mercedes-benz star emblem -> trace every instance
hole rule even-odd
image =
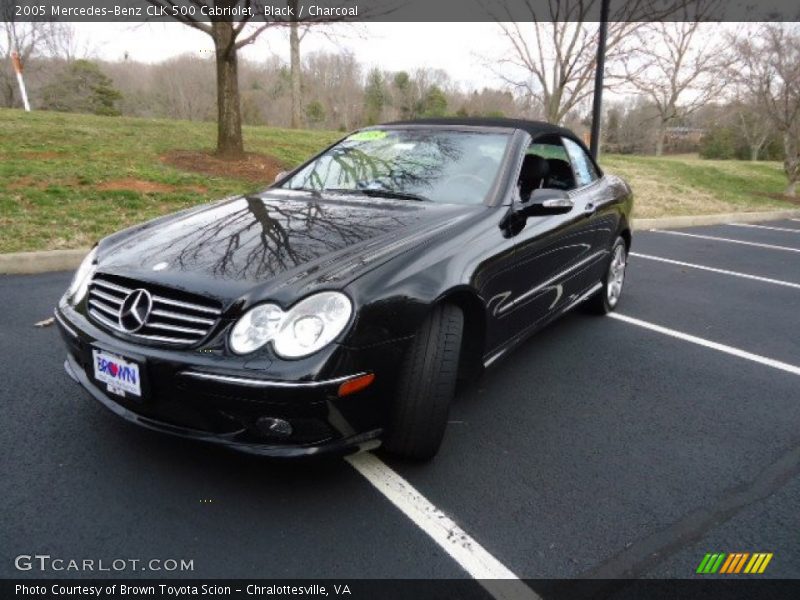
[[[133,333],[141,329],[146,323],[152,309],[153,302],[150,294],[147,290],[141,289],[137,289],[128,294],[121,306],[118,320],[121,328],[126,332]]]

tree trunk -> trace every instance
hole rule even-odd
[[[754,162],[758,161],[758,158],[760,150],[760,146],[755,145],[751,145],[750,150],[750,161]]]
[[[222,157],[229,158],[240,158],[244,153],[241,120],[241,111],[238,80],[238,63],[232,22],[227,21],[213,22],[213,34],[216,56],[217,83],[218,123],[217,154]]]
[[[291,127],[295,129],[302,127],[301,67],[300,58],[300,45],[299,26],[297,21],[291,21],[290,26],[290,71],[291,93]]]
[[[800,178],[800,149],[798,146],[798,141],[791,131],[784,131],[783,136],[785,158],[784,159],[784,169],[789,183],[785,192],[786,196],[795,197],[797,183]]]
[[[661,123],[658,128],[657,133],[656,146],[655,151],[655,155],[659,157],[663,155],[664,148],[666,135],[666,125],[663,123]]]
[[[560,94],[556,92],[552,94],[544,94],[543,98],[544,110],[544,117],[546,122],[555,125],[560,125],[562,117],[561,112],[561,105],[560,107],[561,99]]]

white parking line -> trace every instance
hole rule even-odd
[[[621,321],[708,348],[774,368],[796,375],[800,375],[800,367],[742,350],[738,348],[711,341],[645,321],[617,313],[609,313],[608,316]]]
[[[731,226],[753,228],[776,231],[783,232],[787,232],[800,233],[800,228],[791,228],[768,226],[760,225],[744,223],[727,223]]]
[[[444,513],[430,502],[408,482],[374,455],[366,452],[346,457],[347,461],[381,493],[431,538],[470,575],[474,578],[498,600],[541,600],[539,596],[519,579],[515,574],[497,560]]]
[[[634,257],[676,265],[700,270],[743,278],[761,282],[784,286],[797,289],[800,289],[800,284],[786,281],[763,277],[740,272],[733,271],[705,266],[666,258],[632,252],[628,254]]]
[[[800,248],[758,243],[719,237],[694,234],[683,232],[656,229],[652,229],[648,231],[679,236],[683,236],[695,238],[732,243],[756,247],[794,252],[800,253]]]

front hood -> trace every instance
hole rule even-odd
[[[476,207],[341,196],[318,199],[302,193],[274,190],[259,195],[239,198],[174,216],[111,238],[100,246],[99,271],[105,272],[197,293],[225,301],[237,298],[248,292],[269,293],[278,302],[283,295],[288,302],[318,287],[341,287],[367,270],[473,213]]]

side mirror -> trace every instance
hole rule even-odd
[[[528,201],[522,205],[517,212],[523,217],[556,215],[568,213],[573,209],[574,205],[566,191],[555,189],[541,188],[533,191]]]
[[[289,173],[289,171],[285,171],[285,170],[278,173],[277,173],[274,179],[273,183],[276,183],[281,180],[285,178]]]

